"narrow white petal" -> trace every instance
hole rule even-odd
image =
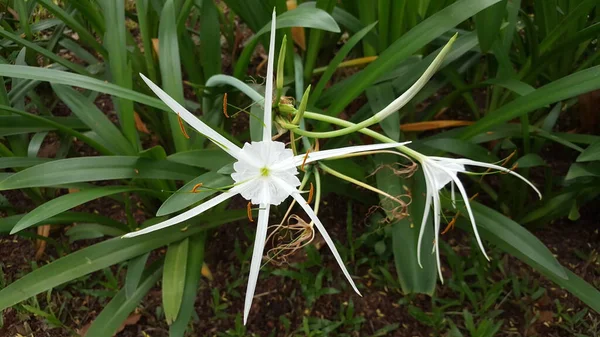
[[[215,206],[237,194],[237,192],[232,189],[232,190],[223,193],[191,209],[174,217],[162,222],[143,229],[138,231],[129,233],[123,236],[123,238],[129,238],[134,237],[165,228],[182,222],[202,213],[207,210]]]
[[[451,182],[451,200],[453,208],[456,209],[456,204],[455,193],[455,189],[454,182]]]
[[[392,148],[406,145],[411,142],[404,142],[400,143],[386,143],[366,145],[353,146],[314,152],[310,152],[306,159],[306,154],[298,155],[292,158],[274,166],[273,169],[283,169],[300,166],[303,163],[309,163],[320,160],[339,157],[350,154]]]
[[[274,58],[276,23],[276,12],[274,8],[272,15],[272,19],[271,26],[267,68],[265,90],[264,113],[263,120],[264,124],[263,133],[263,141],[270,141],[272,136],[271,134],[272,130],[272,110],[273,88],[273,73],[275,57]]]
[[[281,188],[288,192],[304,210],[317,228],[328,246],[332,252],[343,273],[356,293],[362,296],[346,268],[337,250],[333,241],[327,232],[325,228],[315,213],[297,189],[287,184],[279,178],[274,177],[273,179],[277,184]]]
[[[362,296],[360,292],[357,288],[344,263],[336,248],[334,243],[321,222],[310,206],[297,190],[296,192],[291,194],[292,196],[303,209],[314,223],[317,228],[321,234],[323,238],[332,252],[335,258],[343,273],[349,282],[356,293]]]
[[[419,266],[423,268],[421,261],[421,253],[422,241],[424,233],[431,207],[432,199],[435,193],[439,193],[433,188],[433,182],[430,181],[430,175],[424,172],[429,169],[425,165],[421,165],[424,173],[426,186],[426,201],[420,229],[418,238],[417,247],[417,258]],[[419,195],[415,197],[420,197]]]
[[[528,184],[538,195],[539,199],[542,199],[542,195],[540,191],[531,182],[521,175],[507,168],[493,164],[482,162],[480,162],[464,158],[459,158],[457,159],[451,159],[454,162],[465,165],[472,166],[476,166],[480,167],[493,169],[507,173],[517,177]],[[447,161],[450,159],[441,157],[429,157],[435,159],[439,161]]]
[[[270,204],[260,204],[259,214],[258,215],[257,230],[254,244],[250,270],[246,293],[244,308],[244,318],[243,323],[246,324],[251,307],[257,282],[263,254],[267,231],[268,225]]]
[[[239,154],[241,150],[239,147],[215,131],[195,116],[145,76],[140,73],[140,75],[145,82],[150,88],[167,106],[181,117],[186,122],[200,133],[209,138],[214,143],[236,159],[239,159]]]
[[[441,267],[440,255],[439,244],[439,237],[441,217],[441,204],[439,194],[439,192],[433,194],[434,222],[434,226],[435,242],[434,249],[436,254],[436,258],[438,270],[439,277],[442,284],[444,283]],[[430,178],[433,178],[429,171]]]
[[[464,187],[460,181],[457,177],[453,177],[454,182],[458,188],[461,195],[465,203],[469,218],[470,219],[475,236],[480,249],[488,261],[490,260],[483,246],[481,239],[479,235],[474,217],[470,204],[469,198]]]

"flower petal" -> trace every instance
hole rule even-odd
[[[335,258],[343,273],[349,282],[356,293],[362,296],[357,288],[346,267],[342,259],[337,250],[333,241],[327,232],[325,228],[315,213],[307,202],[302,196],[299,191],[286,184],[279,179],[275,178],[275,180],[280,187],[284,189],[288,190],[291,195],[296,201],[304,210],[315,225],[321,234],[323,238],[332,252]]]
[[[191,126],[199,132],[210,139],[214,143],[235,158],[239,160],[241,149],[236,145],[204,123],[185,108],[140,72],[141,77],[150,88],[171,110],[176,113]]]
[[[141,230],[129,233],[123,236],[123,238],[129,238],[134,237],[165,228],[182,222],[202,213],[207,210],[232,197],[238,193],[232,189],[232,190],[223,193],[191,209],[165,221],[159,223],[155,225],[150,226]]]
[[[272,15],[270,38],[267,67],[265,90],[264,112],[263,119],[264,124],[263,133],[263,141],[271,141],[272,123],[272,111],[273,89],[273,78],[275,42],[276,22],[276,12],[274,8]]]
[[[268,226],[270,204],[260,204],[257,227],[250,270],[246,293],[244,308],[244,325],[246,324],[253,299],[258,277],[262,259]]]
[[[439,193],[433,188],[433,182],[431,182],[428,176],[429,175],[424,172],[429,169],[423,166],[423,170],[425,178],[426,188],[426,201],[420,229],[418,238],[417,247],[417,258],[419,266],[423,268],[421,260],[421,251],[422,241],[424,233],[431,207],[432,199],[435,193]]]
[[[432,197],[433,201],[434,223],[434,229],[435,241],[434,248],[436,255],[436,261],[438,269],[438,273],[440,278],[441,283],[443,284],[443,277],[441,267],[439,245],[439,236],[441,217],[441,204],[439,194],[440,193],[435,190]],[[428,169],[424,169],[424,173],[431,179],[435,179],[432,172]]]
[[[526,178],[510,169],[500,166],[493,164],[482,162],[480,162],[464,158],[452,159],[441,157],[428,157],[434,159],[441,162],[451,160],[456,163],[464,165],[472,166],[476,166],[480,167],[493,169],[507,173],[517,177],[529,185],[537,193],[539,198],[542,199],[542,195],[540,191],[528,180]],[[464,172],[467,173],[467,171]]]
[[[453,176],[452,178],[454,182],[459,190],[465,204],[469,218],[470,219],[475,236],[480,249],[488,261],[490,260],[483,246],[481,239],[479,235],[474,217],[472,210],[470,206],[470,201],[465,189],[461,182],[458,178]]]
[[[352,146],[335,149],[312,152],[311,151],[306,159],[306,154],[296,156],[279,164],[273,166],[274,170],[286,169],[299,166],[304,163],[309,163],[320,160],[333,158],[355,153],[386,149],[396,147],[403,146],[411,142],[404,142],[400,143],[386,143],[366,145]]]

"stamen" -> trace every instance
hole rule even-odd
[[[185,138],[190,139],[190,137],[187,133],[185,129],[184,123],[183,122],[181,118],[179,113],[176,115],[178,116],[178,120],[180,128]]]
[[[457,218],[459,214],[459,212],[458,211],[454,218],[450,221],[446,227],[441,233],[443,235],[447,233],[450,229],[454,229]]]
[[[459,212],[461,211],[457,211],[455,215],[452,219],[448,224],[445,229],[441,232],[442,235],[446,234],[450,229],[454,229],[455,228],[455,224],[457,220],[461,213]],[[471,201],[478,197],[479,193],[477,193],[468,199]]]
[[[310,187],[309,194],[307,202],[307,204],[310,204],[312,202],[314,194],[314,187],[312,182],[310,182]]]
[[[250,222],[254,222],[253,218],[252,217],[252,206],[251,202],[248,202],[247,207],[247,215]]]
[[[227,112],[227,105],[228,107],[227,100],[227,93],[225,93],[223,97],[223,112],[226,117],[226,118],[230,118],[230,117]]]
[[[203,186],[203,183],[199,183],[195,185],[194,185],[191,191],[191,193],[198,193],[197,189]]]
[[[308,158],[309,153],[311,152],[309,148],[306,153],[300,168],[303,172],[305,171],[304,168],[306,162]]]

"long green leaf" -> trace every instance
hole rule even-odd
[[[354,77],[346,92],[337,99],[327,110],[327,114],[332,115],[337,115],[353,100],[382,75],[393,70],[393,68],[403,60],[407,58],[444,33],[482,10],[500,1],[501,0],[483,0],[479,1],[465,0],[459,0],[433,15],[412,29],[387,48],[377,59]]]
[[[471,206],[479,228],[483,228],[489,233],[493,234],[494,243],[501,242],[504,246],[508,245],[514,250],[518,251],[521,256],[528,256],[526,262],[533,261],[558,277],[568,279],[564,269],[545,245],[524,227],[503,215],[491,209],[471,200]],[[466,216],[468,213],[463,209],[461,215]]]
[[[500,30],[503,18],[506,12],[507,0],[503,0],[477,13],[474,18],[480,47],[482,52],[486,52],[491,49],[492,45],[500,36]]]
[[[120,86],[128,89],[132,89],[132,73],[131,64],[128,58],[128,48],[126,40],[125,11],[125,2],[121,0],[102,0],[101,2],[105,24],[104,45],[108,53],[108,60],[111,78],[113,82]],[[139,141],[135,125],[133,105],[133,101],[119,97],[113,97],[113,101],[115,105],[123,133],[130,143],[133,148],[137,149]]]
[[[184,104],[183,84],[180,59],[177,26],[174,0],[167,0],[164,5],[161,14],[159,29],[159,62],[163,89],[172,97],[180,103]],[[177,152],[183,151],[188,148],[188,143],[181,131],[177,114],[169,113],[167,117],[170,128],[171,135]]]
[[[352,36],[342,47],[336,54],[335,56],[329,63],[326,70],[321,77],[315,88],[311,94],[308,102],[316,102],[320,96],[327,83],[331,78],[338,66],[357,43],[361,41],[372,29],[377,23],[374,23],[364,28]]]
[[[125,186],[108,186],[106,187],[102,187],[86,189],[75,193],[70,193],[51,200],[37,207],[22,218],[12,230],[10,234],[13,234],[17,232],[39,223],[51,217],[92,200],[110,195],[138,190],[139,189]]]
[[[590,68],[580,71],[550,83],[526,95],[521,96],[498,109],[492,114],[488,114],[483,118],[467,128],[460,136],[463,139],[468,139],[474,136],[485,132],[493,127],[523,115],[531,111],[562,100],[580,95],[587,92],[600,89],[600,81],[597,80],[600,75],[600,66]]]
[[[202,215],[184,223],[142,236],[126,239],[116,238],[102,242],[67,255],[24,276],[0,291],[0,310],[3,310],[40,293],[64,283],[93,272],[140,255],[152,250],[225,223],[242,219],[246,217],[246,210],[241,211],[232,211]],[[189,226],[186,231],[181,230],[191,224],[203,223],[203,226]]]
[[[485,238],[493,242],[502,249],[530,265],[545,276],[559,285],[572,293],[597,312],[600,312],[600,291],[572,272],[558,263],[554,258],[549,250],[533,235],[511,220],[496,212],[484,206],[472,204],[477,218],[483,215],[486,220],[480,227],[480,231]],[[516,232],[509,228],[518,228],[518,235],[524,234],[524,238],[513,237]],[[510,233],[508,237],[503,232],[508,230]]]
[[[183,298],[187,268],[187,263],[189,251],[189,237],[178,242],[171,243],[168,248],[164,265],[165,271],[163,275],[162,290],[162,301],[167,323],[170,325],[177,319]]]
[[[139,256],[133,258],[128,261],[127,266],[127,270],[124,288],[125,290],[126,296],[128,299],[134,296],[136,290],[142,277],[144,269],[150,253],[146,253]]]
[[[285,12],[276,18],[277,24],[277,29],[295,27],[315,28],[339,33],[340,29],[335,21],[327,12],[317,8],[308,6],[300,6],[294,10]],[[235,68],[234,75],[238,78],[242,77],[245,73],[252,55],[261,35],[270,31],[270,20],[248,41],[237,62]]]
[[[183,337],[191,317],[194,310],[198,287],[200,279],[202,266],[204,261],[204,252],[206,236],[206,233],[201,233],[189,238],[190,242],[189,248],[187,269],[183,294],[183,298],[177,319],[170,325],[170,337]]]
[[[132,294],[128,297],[125,289],[121,289],[117,294],[94,320],[92,324],[87,331],[85,337],[100,337],[113,336],[129,315],[133,311],[143,298],[157,282],[160,278],[161,274],[163,274],[163,270],[160,265],[160,261],[157,261],[145,274],[142,281]]]
[[[79,182],[132,178],[147,179],[161,179],[190,180],[198,176],[200,172],[198,169],[166,160],[152,160],[147,158],[118,156],[110,156],[108,157],[94,157],[72,158],[54,161],[34,166],[14,174],[0,182],[0,190],[4,190],[42,186],[49,186]]]
[[[17,43],[42,55],[50,60],[62,65],[71,70],[80,74],[89,75],[89,72],[85,68],[80,65],[71,62],[62,57],[58,56],[44,48],[41,47],[36,44],[26,40],[1,28],[0,29],[0,35],[13,41]]]
[[[190,181],[169,197],[161,206],[157,212],[157,216],[167,215],[179,211],[205,199],[206,198],[216,193],[218,189],[232,184],[233,182],[229,175],[225,175],[214,172],[209,172],[198,177]],[[192,192],[195,187],[196,191]],[[197,188],[201,184],[199,188]]]
[[[51,0],[37,0],[37,2],[44,7],[77,33],[82,42],[86,44],[96,51],[103,55],[105,58],[107,55],[107,51],[86,28],[77,21],[74,16],[71,15],[65,11]]]
[[[125,231],[127,227],[123,224],[105,216],[94,214],[79,212],[65,212],[63,213],[44,220],[44,224],[69,224],[81,222],[96,223],[117,228]],[[0,219],[0,234],[9,233],[12,229],[26,214],[17,214],[19,215],[8,216]]]
[[[90,77],[52,69],[24,66],[0,64],[0,76],[5,76],[26,79],[42,81],[73,86],[87,89],[124,98],[166,111],[170,111],[167,106],[158,99],[120,86]]]
[[[231,156],[219,148],[209,149],[193,150],[176,153],[167,157],[168,160],[188,165],[202,168],[210,171],[214,171],[218,170],[224,166],[233,162],[234,160]]]
[[[115,125],[109,120],[105,114],[96,107],[89,99],[70,87],[53,83],[52,87],[57,95],[71,110],[81,120],[102,139],[104,146],[113,150],[115,154],[126,155],[132,155],[137,154],[135,150]]]

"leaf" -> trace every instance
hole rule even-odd
[[[340,32],[340,28],[330,14],[321,9],[307,6],[300,6],[293,10],[285,12],[276,17],[276,29],[295,27],[313,28],[338,33]],[[270,21],[262,27],[253,37],[254,40],[261,35],[270,31]]]
[[[52,83],[68,85],[83,88],[124,98],[166,111],[171,111],[163,102],[156,98],[110,83],[90,77],[52,69],[27,66],[0,64],[0,75],[4,76],[48,82]]]
[[[308,6],[301,6],[291,11],[287,11],[277,17],[277,29],[296,27],[315,28],[335,32],[340,32],[339,27],[333,18],[327,12],[317,8]],[[245,75],[251,57],[261,35],[270,31],[270,19],[246,44],[235,66],[234,75],[239,78]]]
[[[200,276],[203,269],[204,253],[206,236],[205,232],[200,234],[190,237],[191,244],[190,242],[189,248],[187,270],[183,294],[183,299],[177,319],[170,325],[170,337],[183,337],[188,326],[188,324],[194,310]]]
[[[107,187],[103,187],[86,189],[76,193],[69,193],[53,199],[37,207],[22,218],[12,230],[10,234],[13,234],[43,221],[48,218],[95,199],[114,194],[139,190],[139,188],[134,188],[126,186],[109,186]]]
[[[174,0],[167,0],[164,4],[160,17],[159,26],[159,63],[162,80],[162,86],[166,93],[182,105],[184,102],[183,83],[182,78],[179,48],[177,26]],[[169,113],[167,117],[169,124],[172,138],[177,152],[183,151],[188,148],[188,141],[181,131],[177,114]]]
[[[81,223],[83,224],[78,224],[70,228],[66,233],[69,238],[69,242],[72,243],[79,240],[100,238],[105,236],[109,236],[113,237],[120,236],[126,234],[124,230],[110,226],[103,225],[94,223]]]
[[[26,40],[20,37],[9,32],[2,28],[0,28],[0,35],[15,42],[16,43],[34,51],[39,54],[44,56],[50,60],[55,62],[75,72],[85,75],[89,75],[89,72],[85,68],[80,65],[71,62],[62,57],[58,56],[44,48],[43,48],[32,42]]]
[[[373,115],[382,110],[397,98],[397,97],[390,82],[384,82],[367,88],[366,95]],[[383,120],[379,122],[386,135],[395,141],[399,141],[400,137],[400,113],[393,113]]]
[[[572,293],[597,312],[600,312],[600,292],[591,285],[569,270],[558,263],[551,253],[537,238],[513,221],[490,209],[477,203],[472,202],[473,209],[478,219],[484,213],[488,213],[485,217],[486,221],[481,223],[484,225],[480,227],[480,231],[486,239],[491,241],[510,254],[527,263],[546,277]],[[507,231],[507,227],[511,227],[517,231],[509,229],[510,235],[505,236],[503,231]],[[493,223],[492,227],[487,225]],[[501,223],[500,227],[495,226]],[[518,232],[522,232],[514,237]]]
[[[592,163],[584,164],[574,163],[571,165],[564,180],[570,180],[579,178],[584,177],[600,177],[600,162],[594,162]]]
[[[589,146],[578,156],[576,161],[578,162],[599,161],[600,159],[600,141],[597,141]]]
[[[161,206],[157,212],[157,216],[161,216],[171,214],[193,205],[218,192],[218,189],[232,184],[234,182],[229,175],[225,175],[215,172],[210,172],[199,176],[186,184],[168,198]],[[195,192],[191,192],[196,188]],[[202,184],[201,187],[197,185]]]
[[[84,337],[101,337],[112,336],[123,329],[125,325],[134,325],[139,319],[138,315],[130,315],[146,294],[155,285],[163,271],[160,265],[160,261],[157,262],[145,273],[144,278],[131,297],[127,298],[125,293],[125,289],[121,289],[117,294],[94,320]]]
[[[530,153],[525,155],[517,160],[514,165],[516,165],[513,167],[520,168],[526,168],[542,166],[547,166],[546,162],[544,160],[540,155],[534,153]]]
[[[68,86],[53,84],[52,87],[57,96],[67,105],[76,116],[102,139],[103,145],[112,150],[115,154],[126,155],[134,155],[137,153],[120,131],[107,117],[104,113],[97,108],[95,104],[86,97]]]
[[[124,288],[126,294],[126,298],[129,299],[133,297],[137,288],[142,277],[143,272],[150,253],[149,252],[144,254],[140,255],[129,260],[127,266],[127,270]]]
[[[168,160],[174,162],[202,168],[210,171],[219,169],[228,164],[232,163],[235,160],[231,156],[219,148],[212,148],[210,149],[190,150],[188,151],[178,152],[167,157]]]
[[[48,218],[43,224],[71,224],[77,222],[92,222],[108,226],[122,230],[126,230],[125,225],[110,218],[102,215],[79,212],[64,212],[64,213]],[[27,214],[19,214],[0,218],[0,234],[9,233],[12,228]]]
[[[0,169],[13,168],[19,168],[28,167],[44,163],[53,160],[48,158],[28,157],[0,157]]]
[[[470,0],[459,0],[441,10],[425,20],[398,39],[384,51],[380,55],[377,60],[370,64],[362,71],[353,77],[345,92],[328,108],[327,114],[332,115],[336,115],[341,111],[362,92],[384,74],[393,70],[395,66],[450,29],[482,10],[500,1],[501,0],[483,0],[474,2]]]
[[[225,212],[210,214],[203,214],[185,222],[165,229],[137,237],[127,239],[117,238],[111,239],[77,251],[33,271],[4,288],[0,290],[0,310],[3,310],[40,293],[64,283],[93,272],[140,255],[162,246],[172,243],[225,223],[246,218],[246,210],[234,211],[230,210]],[[204,225],[189,226],[200,223]]]
[[[496,126],[523,115],[529,112],[546,106],[553,103],[591,91],[600,89],[600,81],[597,80],[600,75],[600,66],[595,66],[575,73],[550,83],[526,95],[519,97],[498,109],[492,114],[488,114],[471,126],[466,128],[464,132],[459,137],[463,139],[468,139],[486,131]]]
[[[171,325],[175,321],[178,316],[183,297],[187,268],[187,263],[189,251],[189,237],[181,241],[172,243],[169,246],[165,257],[163,278],[162,283],[162,302],[167,324]]]
[[[483,228],[486,232],[492,235],[492,241],[495,245],[501,243],[503,247],[507,246],[511,247],[511,251],[518,251],[520,256],[527,256],[525,262],[532,261],[541,266],[549,272],[558,277],[566,280],[568,277],[564,269],[556,259],[550,250],[534,235],[519,224],[492,209],[473,201],[470,202],[479,229]],[[460,214],[465,217],[468,213],[463,209]],[[457,204],[458,208],[462,208]]]
[[[111,80],[118,85],[124,88],[131,89],[133,85],[132,76],[132,67],[131,62],[128,58],[129,53],[126,39],[128,32],[126,27],[125,2],[116,0],[105,0],[100,2],[105,23],[104,44],[108,54],[107,60],[109,67]],[[123,133],[130,143],[132,147],[136,149],[139,141],[135,126],[133,103],[131,100],[116,96],[118,97],[112,97]]]
[[[145,179],[190,180],[198,176],[200,171],[189,166],[171,162],[167,160],[154,160],[146,158],[123,156],[104,156],[94,157],[71,158],[53,161],[31,167],[14,174],[0,182],[0,190],[6,190],[30,187],[49,186],[79,182],[132,178]]]
[[[339,51],[337,51],[335,56],[329,63],[324,73],[322,74],[320,79],[310,96],[310,102],[316,102],[321,95],[322,92],[328,82],[339,65],[344,59],[356,44],[362,40],[373,28],[376,24],[376,22],[362,29],[352,36],[342,47]]]
[[[500,36],[500,30],[504,16],[506,12],[507,0],[503,0],[495,4],[486,8],[475,15],[474,19],[480,46],[481,47],[481,51],[485,53],[491,49],[492,45]]]

